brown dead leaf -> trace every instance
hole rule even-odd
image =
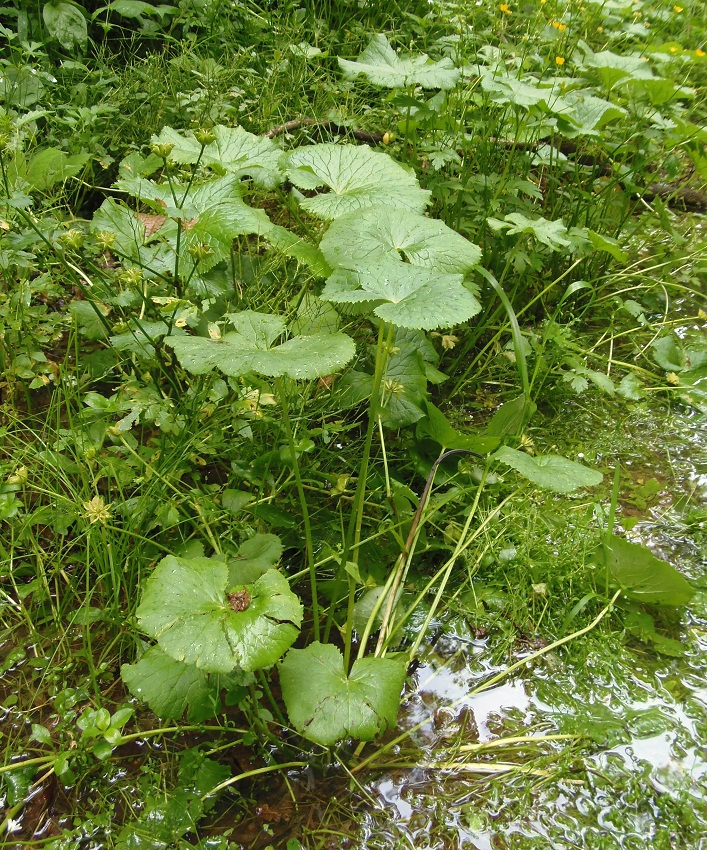
[[[133,215],[137,220],[145,226],[146,234],[148,238],[158,231],[166,223],[166,215],[160,215],[136,213]]]

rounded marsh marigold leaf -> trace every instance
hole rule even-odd
[[[305,738],[326,747],[348,737],[364,740],[371,740],[395,724],[406,671],[406,661],[371,657],[355,661],[349,677],[345,674],[342,654],[334,645],[315,642],[303,650],[290,650],[280,666],[280,679],[283,697],[290,721]]]
[[[174,659],[210,672],[227,673],[238,667],[247,672],[268,667],[275,663],[297,638],[302,618],[302,605],[290,589],[287,579],[275,569],[270,569],[252,584],[245,587],[228,587],[229,566],[224,562],[200,557],[182,558],[167,556],[159,564],[146,584],[143,600],[137,611],[138,622],[144,632],[157,640],[161,649]]]

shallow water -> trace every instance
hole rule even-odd
[[[624,638],[621,611],[611,615],[611,628],[598,630],[537,660],[491,690],[469,697],[475,686],[533,650],[519,643],[504,664],[498,661],[493,630],[480,641],[458,616],[449,618],[443,635],[416,673],[416,687],[405,703],[401,725],[411,728],[421,763],[457,764],[455,768],[405,768],[389,770],[369,787],[378,803],[366,812],[357,848],[471,848],[482,850],[505,848],[582,848],[604,850],[642,848],[707,848],[707,594],[700,590],[689,608],[660,622],[663,629],[686,646],[683,657],[660,656],[650,644]],[[625,459],[620,513],[630,539],[644,544],[704,588],[707,563],[705,513],[707,506],[707,431],[704,417],[685,410],[656,418],[639,408],[613,432],[597,437],[593,415],[572,417],[576,442],[591,441],[596,464],[616,452]],[[535,745],[491,749],[464,757],[456,747],[529,734],[539,739]],[[662,484],[654,503],[637,510],[626,485],[639,485],[653,476]],[[483,773],[464,768],[464,761],[476,763],[478,770],[492,771],[501,762],[519,765],[525,772]],[[540,741],[543,736],[559,732],[579,736],[573,741]]]

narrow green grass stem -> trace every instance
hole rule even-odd
[[[275,389],[281,405],[283,427],[290,452],[298,497],[304,526],[306,559],[310,578],[310,589],[312,600],[312,616],[314,640],[319,642],[320,634],[319,609],[317,587],[317,579],[310,519],[306,495],[304,491],[289,413],[287,394],[284,379],[280,377],[275,379]]]

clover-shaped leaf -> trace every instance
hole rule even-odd
[[[147,583],[142,602],[137,611],[138,621],[144,632],[157,640],[161,649],[174,659],[214,673],[229,673],[236,667],[249,671],[271,666],[291,645],[297,636],[302,617],[302,606],[290,589],[287,579],[272,568],[249,586],[228,586],[229,567],[225,562],[206,558],[179,558],[169,555],[160,562]]]
[[[367,146],[325,143],[298,148],[287,157],[289,180],[300,189],[310,192],[325,187],[330,191],[300,200],[301,207],[320,218],[331,220],[352,211],[370,207],[388,207],[421,213],[427,204],[431,193],[420,188],[415,175],[398,164],[387,154],[370,150]]]
[[[413,265],[448,273],[467,273],[481,260],[481,249],[438,220],[404,210],[377,207],[342,216],[330,225],[320,244],[320,248],[327,262],[334,268],[341,266],[355,268],[360,264],[372,265],[383,260],[404,260]]]
[[[339,58],[339,64],[347,77],[351,78],[363,74],[374,84],[389,87],[421,86],[426,89],[452,89],[458,82],[462,74],[447,57],[435,62],[430,61],[426,54],[401,58],[391,46],[385,35],[376,33],[371,39],[368,45],[355,61]]]
[[[326,747],[348,737],[370,740],[395,725],[406,668],[405,661],[372,657],[356,660],[349,676],[345,673],[342,654],[334,645],[315,642],[304,649],[290,650],[280,666],[280,679],[283,697],[290,721],[305,738]]]
[[[170,336],[164,341],[172,347],[183,368],[194,374],[203,374],[217,368],[225,374],[234,377],[253,372],[270,377],[287,376],[296,380],[305,380],[329,375],[340,369],[353,358],[355,351],[354,341],[344,333],[323,334],[295,337],[275,346],[270,346],[286,329],[281,317],[247,311],[229,317],[236,330],[217,339],[192,336]]]
[[[540,455],[533,457],[525,453],[503,445],[492,457],[514,469],[537,486],[561,493],[570,493],[582,487],[598,486],[604,478],[600,472],[557,455]]]

